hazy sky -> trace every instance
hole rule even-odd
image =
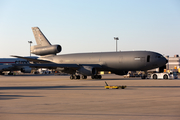
[[[52,44],[59,44],[63,47],[61,54],[85,52],[98,52],[115,51],[115,42],[114,37],[118,36],[120,40],[118,42],[118,50],[124,51],[139,50],[145,50],[158,52],[164,55],[168,55],[172,56],[175,54],[180,54],[180,0],[48,0],[0,0],[0,57],[10,57],[10,55],[16,55],[29,56],[29,46],[28,41],[33,41],[32,46],[36,44],[31,28],[36,26],[40,28],[41,30]]]

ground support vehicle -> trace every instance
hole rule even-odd
[[[172,72],[168,73],[154,73],[150,75],[149,74],[147,78],[152,79],[178,79],[177,73],[175,72]]]
[[[124,89],[127,87],[125,86],[110,86],[106,83],[108,82],[105,82],[106,86],[103,86],[107,89],[111,89],[109,88],[114,89],[120,89],[118,88]]]

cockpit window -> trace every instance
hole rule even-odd
[[[162,58],[164,56],[160,55],[157,55],[156,58]]]

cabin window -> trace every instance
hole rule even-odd
[[[150,55],[148,55],[147,58],[147,62],[150,62]]]

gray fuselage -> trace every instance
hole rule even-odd
[[[166,58],[165,58],[160,54],[155,52],[147,51],[127,51],[123,52],[111,52],[93,53],[81,53],[73,54],[59,55],[51,57],[47,57],[44,59],[49,60],[55,63],[62,64],[99,64],[103,67],[102,68],[98,68],[98,70],[102,70],[117,71],[134,71],[141,70],[143,71],[151,69],[160,67],[166,64],[167,62]]]

